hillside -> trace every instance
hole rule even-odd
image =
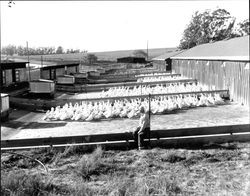
[[[116,61],[116,59],[121,57],[132,56],[133,52],[138,49],[134,49],[136,50],[124,50],[116,51],[98,52],[94,52],[91,54],[95,54],[98,58],[100,60],[105,60]],[[173,51],[177,49],[178,48],[156,48],[154,49],[150,49],[148,50],[149,54],[149,59],[151,59],[155,57],[170,51]],[[147,50],[145,49],[139,49],[140,50],[144,50],[142,51],[147,52]]]
[[[98,58],[99,61],[116,61],[116,59],[122,57],[131,56],[136,49],[134,50],[124,50],[116,51],[96,52],[91,52],[91,54],[95,54]],[[66,61],[80,61],[80,58],[82,61],[85,55],[86,57],[86,53],[77,53],[73,54],[57,54],[47,55],[43,55],[43,61],[51,61],[55,62]],[[151,59],[155,57],[163,54],[170,51],[176,50],[176,48],[156,48],[154,49],[150,49],[148,50],[149,54],[149,59]],[[41,61],[41,55],[31,55],[30,57],[30,61]],[[27,56],[12,56],[14,57],[9,57],[9,59],[23,60],[27,60],[28,59]],[[143,50],[146,52],[146,49]]]

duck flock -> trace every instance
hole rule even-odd
[[[169,84],[158,84],[154,87],[150,87],[149,85],[142,85],[134,86],[133,88],[121,86],[119,87],[112,87],[108,89],[110,90],[100,92],[100,94],[95,94],[100,98],[110,97],[129,96],[136,96],[152,94],[160,94],[177,93],[190,92],[207,91],[209,90],[208,86],[199,84],[197,83],[171,83]]]
[[[223,100],[218,93],[212,93],[206,94],[201,92],[201,93],[192,94],[192,92],[208,90],[206,86],[203,86],[199,84],[180,84],[161,85],[151,88],[149,86],[135,87],[132,89],[125,87],[110,88],[108,91],[99,93],[101,97],[108,97],[140,95],[155,94],[171,93],[176,92],[190,92],[190,94],[169,95],[153,96],[150,99],[150,112],[153,114],[162,114],[171,112],[175,110],[184,109],[203,106],[209,106],[221,104],[225,104]],[[120,118],[131,118],[138,117],[139,113],[139,107],[144,106],[148,112],[149,110],[149,98],[141,98],[131,99],[121,99],[113,101],[108,100],[104,101],[93,102],[89,101],[82,101],[73,105],[72,103],[67,103],[62,107],[59,106],[47,111],[43,118],[45,120],[61,120],[90,121],[103,119]]]

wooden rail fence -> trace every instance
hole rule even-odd
[[[162,73],[161,74],[153,75],[137,75],[134,77],[139,78],[145,78],[150,77],[148,78],[152,77],[155,77],[168,76],[172,77],[181,76],[181,74],[172,74],[168,73],[170,74]]]
[[[89,135],[83,135],[73,136],[59,137],[37,138],[25,139],[21,139],[1,140],[1,150],[7,150],[12,148],[33,147],[51,146],[62,145],[64,146],[70,144],[87,144],[92,145],[90,144],[106,143],[121,142],[129,144],[133,139],[132,132],[128,132],[124,133],[101,134]],[[244,134],[241,140],[250,141],[250,124],[243,124],[239,125],[232,125],[213,127],[202,127],[188,128],[165,130],[152,130],[151,133],[150,139],[158,141],[162,139],[171,139],[168,142],[172,140],[179,140],[180,143],[188,141],[192,136],[194,141],[199,141],[199,137],[205,138],[207,142],[213,142],[214,140],[208,137],[215,136],[223,135],[225,136],[237,134]],[[228,139],[221,139],[222,142],[227,142],[229,138],[225,137]],[[188,145],[192,147],[192,142]]]

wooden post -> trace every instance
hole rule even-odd
[[[27,44],[27,51],[28,63],[28,67],[29,69],[28,68],[29,72],[29,81],[31,81],[31,77],[30,68],[29,55],[28,41],[26,42]]]
[[[151,136],[151,132],[150,134],[151,130],[151,114],[150,113],[151,101],[150,99],[151,97],[149,92],[149,135],[148,133],[149,139],[148,137],[149,141],[149,148],[151,148],[151,142],[150,140]]]

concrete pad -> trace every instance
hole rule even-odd
[[[2,123],[1,132],[1,140],[12,139],[32,138],[53,137],[85,135],[115,133],[120,133],[133,131],[138,126],[138,119],[123,119],[119,118],[88,122],[74,121],[46,121],[42,120],[44,113],[28,112],[21,110],[14,110],[10,115],[10,122]],[[174,129],[178,129],[192,127],[204,127],[243,124],[250,124],[249,112],[249,108],[233,103],[230,104],[211,107],[202,107],[192,108],[185,110],[179,110],[174,113],[161,115],[151,115],[151,129],[154,130],[159,129],[163,130]]]

